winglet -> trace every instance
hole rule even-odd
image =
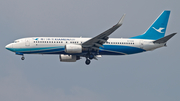
[[[117,24],[119,26],[121,26],[123,23],[123,19],[124,21],[125,13],[121,18]]]
[[[171,34],[157,40],[153,41],[153,43],[165,43],[176,34],[178,33],[173,33]]]

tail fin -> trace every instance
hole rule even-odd
[[[161,38],[164,37],[166,30],[166,28],[167,26],[170,13],[170,11],[166,10],[164,11],[160,14],[160,15],[148,29],[143,35],[136,36],[131,38],[132,39],[145,39],[156,40]]]

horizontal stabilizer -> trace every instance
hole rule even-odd
[[[169,35],[168,35],[153,42],[154,43],[165,43],[176,34],[178,33],[174,33]]]

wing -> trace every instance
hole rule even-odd
[[[125,16],[125,14],[124,14],[117,24],[112,27],[104,32],[98,35],[97,36],[90,39],[82,44],[82,47],[86,48],[90,48],[95,50],[99,50],[99,47],[104,47],[102,45],[107,41],[109,37],[107,37],[111,34],[122,25],[123,20]]]

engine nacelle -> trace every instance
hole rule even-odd
[[[68,53],[82,53],[82,46],[80,45],[68,44],[66,45],[65,46],[65,52]]]
[[[80,57],[79,56],[73,55],[66,55],[62,54],[58,56],[60,57],[59,58],[61,62],[77,62],[75,61],[80,59]]]

